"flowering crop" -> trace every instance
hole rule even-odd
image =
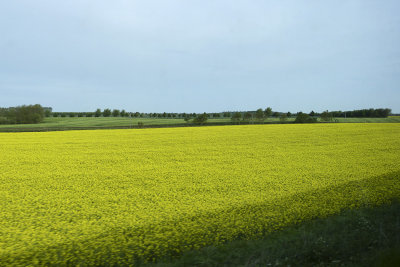
[[[336,213],[345,208],[379,204],[400,197],[400,124],[311,124],[307,125],[261,125],[125,130],[76,131],[37,133],[0,133],[0,265],[132,265],[138,260],[153,260],[165,255],[178,255],[183,251],[238,238],[255,238],[268,232],[315,217],[322,217]]]

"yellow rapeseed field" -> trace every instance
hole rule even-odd
[[[164,255],[179,255],[182,251],[239,238],[254,238],[287,225],[336,213],[345,208],[379,204],[400,197],[400,124],[311,124],[307,125],[263,125],[121,130],[75,131],[39,133],[0,133],[0,265],[90,265],[134,264],[138,260],[152,260]]]

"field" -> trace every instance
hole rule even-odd
[[[13,127],[18,128],[43,128],[47,129],[60,128],[82,128],[99,127],[97,128],[106,127],[116,127],[121,126],[126,127],[133,126],[137,127],[138,122],[142,122],[146,125],[154,125],[177,124],[182,124],[187,123],[182,119],[168,119],[138,118],[116,117],[52,117],[44,118],[44,122],[36,124],[28,124],[6,125],[0,125],[0,129]]]
[[[31,131],[71,130],[88,129],[126,128],[133,128],[138,127],[138,122],[142,122],[145,127],[150,127],[183,126],[188,125],[183,119],[165,118],[138,118],[116,117],[47,117],[42,123],[34,124],[28,124],[0,125],[0,132]],[[394,116],[386,118],[337,118],[337,122],[346,123],[400,123],[400,116]],[[231,124],[231,118],[213,118],[208,120],[207,124],[211,125],[224,124]],[[265,122],[266,124],[273,123],[278,123],[280,122],[279,118],[268,118]],[[287,122],[293,122],[295,118],[293,117],[288,118]]]
[[[42,133],[0,133],[0,265],[29,265],[67,264],[97,265],[134,264],[143,260],[152,261],[167,255],[177,256],[186,251],[237,239],[255,239],[268,233],[297,223],[338,213],[343,209],[382,204],[400,198],[400,125],[395,123],[333,124],[289,124],[147,129],[46,132]]]
[[[24,124],[4,125],[0,125],[0,131],[26,131],[53,130],[86,129],[119,128],[117,127],[130,128],[134,128],[138,127],[138,122],[142,122],[144,126],[158,126],[162,127],[169,126],[182,126],[187,124],[184,119],[172,118],[139,118],[117,117],[47,117],[42,123],[34,124]],[[208,120],[208,124],[222,124],[231,123],[231,118],[215,118]],[[270,118],[265,122],[279,122],[279,118]],[[293,117],[287,121],[294,121]]]

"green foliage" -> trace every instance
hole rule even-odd
[[[248,111],[249,112],[245,112],[243,116],[243,121],[249,122],[252,118],[252,113]]]
[[[328,112],[328,110],[324,111],[321,115],[321,117],[320,115],[322,121],[327,121],[325,122],[332,121],[333,119],[333,117],[332,113]]]
[[[287,115],[288,114],[282,113],[279,118],[281,122],[286,122],[288,118]]]
[[[229,112],[223,112],[223,116],[224,118],[228,118],[231,117],[231,113]]]
[[[317,119],[315,118],[310,117],[309,115],[305,113],[299,112],[297,115],[296,120],[295,118],[295,123],[313,123],[317,122]]]
[[[191,118],[189,114],[185,114],[184,117],[184,121],[187,123],[189,123]]]
[[[193,119],[193,123],[198,124],[202,124],[206,123],[208,119],[208,115],[205,113],[199,115]]]
[[[0,124],[34,124],[42,122],[45,116],[45,110],[41,105],[37,104],[35,105],[26,105],[14,107],[0,109]]]
[[[264,113],[262,109],[260,108],[256,110],[255,116],[258,121],[264,121]]]
[[[239,112],[235,112],[232,116],[231,121],[235,123],[240,123],[241,117],[242,119],[242,113]]]
[[[272,108],[271,107],[267,107],[264,112],[265,118],[268,119],[272,114]]]
[[[102,113],[100,109],[97,109],[94,114],[95,114],[95,117],[101,117]]]
[[[111,110],[109,109],[104,109],[103,112],[103,116],[106,117],[110,117],[111,115]]]
[[[112,112],[112,116],[114,117],[118,117],[120,115],[120,111],[118,109],[114,109]]]
[[[345,112],[339,111],[334,111],[330,113],[332,113],[334,117],[338,117],[357,118],[387,118],[391,113],[391,109],[387,108],[383,108],[375,109],[371,108],[369,109],[365,109],[349,111],[343,111]]]

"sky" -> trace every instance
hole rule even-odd
[[[54,111],[93,111],[98,108],[124,109],[128,111],[151,112],[214,112],[264,109],[269,106],[275,111],[299,111],[350,110],[368,108],[390,108],[396,113],[400,113],[400,1],[396,0],[282,0],[278,1],[260,0],[129,0],[67,0],[13,0],[0,2],[0,107],[35,104],[52,107]]]

